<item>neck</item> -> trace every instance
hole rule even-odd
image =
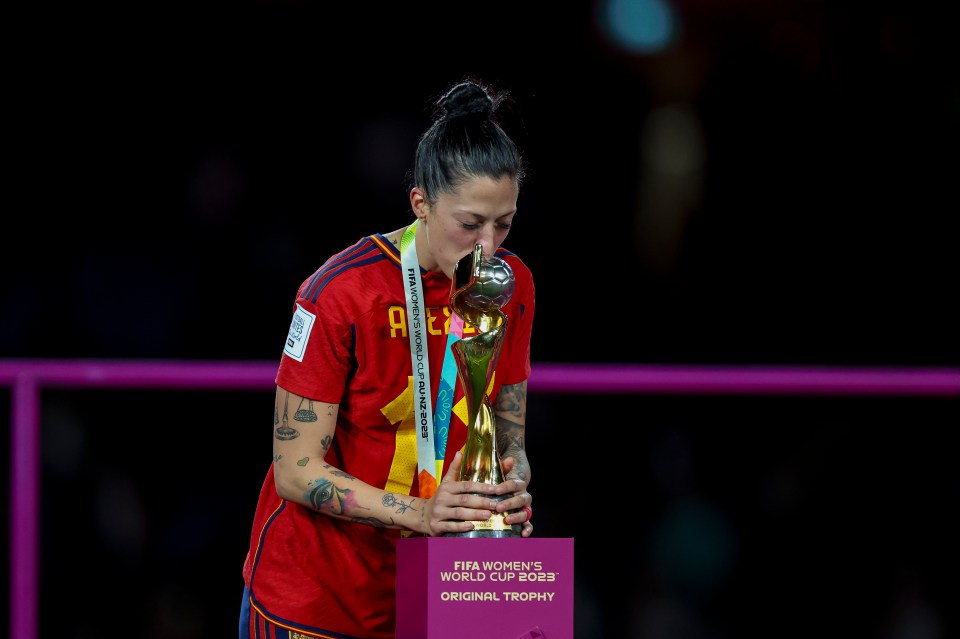
[[[426,226],[422,223],[416,223],[416,246],[417,258],[420,266],[428,271],[439,271],[439,265],[432,255],[426,230]]]

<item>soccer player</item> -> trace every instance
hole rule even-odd
[[[522,153],[497,121],[497,111],[507,96],[473,79],[455,84],[436,102],[434,120],[417,143],[409,196],[414,222],[392,232],[367,236],[330,258],[300,285],[292,311],[292,321],[276,375],[273,452],[254,516],[249,549],[243,568],[244,587],[239,637],[307,637],[385,639],[394,637],[396,544],[400,536],[461,534],[493,516],[520,528],[523,538],[532,535],[530,468],[523,443],[535,292],[532,274],[518,256],[502,247],[516,217],[518,196],[525,169]],[[477,330],[460,322],[449,306],[454,267],[477,246],[508,263],[516,279],[512,296],[502,308],[509,323],[487,393],[495,415],[497,447],[505,479],[499,484],[458,480],[467,431],[462,384],[457,380],[449,345]]]

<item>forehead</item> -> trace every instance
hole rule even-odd
[[[457,211],[480,216],[502,216],[516,211],[519,189],[515,180],[509,177],[502,177],[498,179],[483,176],[469,179],[461,184],[456,190],[441,193],[437,200],[436,205],[438,209],[453,212]]]

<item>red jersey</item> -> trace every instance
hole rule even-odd
[[[381,235],[372,235],[331,258],[300,286],[294,307],[294,318],[276,379],[278,385],[298,395],[321,402],[339,404],[336,433],[324,461],[373,486],[399,494],[419,496],[415,421],[410,342],[407,331],[405,290],[399,250]],[[261,490],[243,574],[257,612],[281,626],[320,637],[390,639],[395,633],[395,545],[402,532],[336,519],[277,496],[271,464]],[[512,267],[517,282],[512,297],[502,309],[508,318],[504,342],[488,394],[493,404],[501,386],[526,381],[530,372],[530,340],[534,309],[534,284],[530,271],[515,254],[500,248],[496,254]],[[449,324],[451,280],[442,274],[421,270],[430,376],[435,411]],[[444,469],[466,441],[466,410],[461,383],[457,379],[452,406],[441,400],[440,410],[451,410]],[[464,338],[476,332],[466,323]]]

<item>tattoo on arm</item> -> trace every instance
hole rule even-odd
[[[496,402],[497,449],[500,457],[512,457],[517,461],[513,472],[522,480],[528,481],[530,476],[525,447],[526,382],[513,385],[505,385],[501,389]]]
[[[496,401],[497,443],[498,453],[503,457],[515,457],[519,464],[525,460],[525,426],[526,394],[526,381],[518,384],[506,385],[500,388]],[[518,467],[517,472],[526,480],[526,469]]]
[[[418,510],[412,505],[416,501],[416,497],[408,504],[397,498],[396,494],[388,493],[382,498],[383,505],[389,507],[396,507],[396,514],[403,514],[407,509]]]
[[[517,453],[521,453],[525,452],[525,429],[523,425],[512,421],[503,417],[498,417],[496,422],[497,448],[501,457],[506,457],[510,456],[517,457]]]
[[[392,518],[386,523],[376,518],[370,517],[352,517],[351,520],[358,523],[364,523],[376,528],[384,528],[394,525],[394,521]]]
[[[313,508],[318,511],[325,510],[335,514],[346,515],[347,508],[363,508],[356,503],[352,490],[340,488],[325,478],[318,478],[308,483],[309,489],[305,496]]]
[[[526,398],[526,381],[522,383],[502,386],[497,396],[495,409],[497,413],[505,413],[515,418],[521,423],[525,421]]]
[[[301,398],[298,408],[295,414],[295,419],[302,422],[315,422],[318,418],[313,406],[313,400]],[[307,403],[307,408],[302,407],[305,400]]]
[[[275,435],[278,440],[287,441],[298,438],[300,435],[299,431],[289,426],[288,419],[288,411],[289,393],[287,393],[284,402],[283,416],[281,425],[277,428],[276,427]]]

